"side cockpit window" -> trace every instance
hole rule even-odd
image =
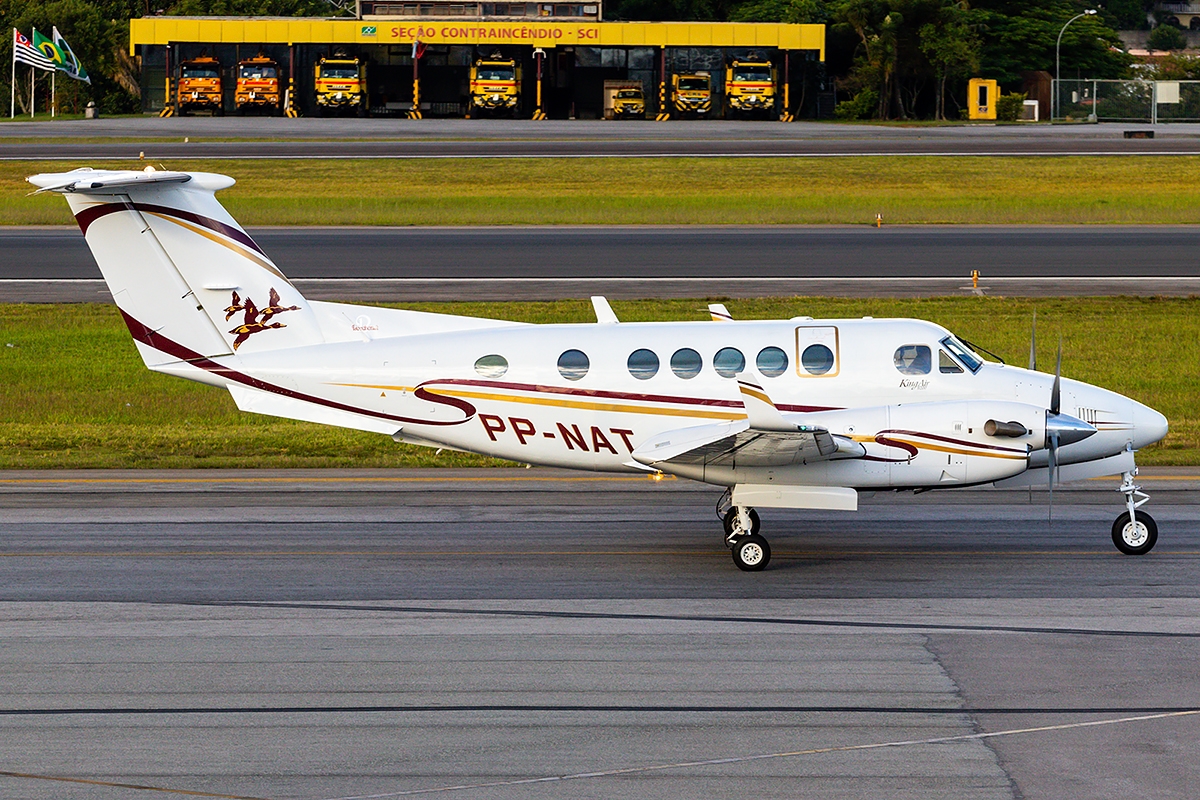
[[[945,350],[939,350],[939,372],[946,374],[963,373],[963,368],[956,363]]]
[[[903,345],[894,352],[894,365],[899,372],[906,375],[926,375],[931,371],[931,349],[925,345]]]
[[[973,373],[977,373],[982,366],[983,361],[968,348],[952,336],[948,336],[939,343],[944,347],[962,364]],[[948,372],[943,366],[941,372]]]

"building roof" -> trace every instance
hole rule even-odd
[[[770,23],[638,22],[490,21],[321,19],[317,18],[189,17],[153,16],[130,20],[130,47],[187,42],[203,43],[292,44],[306,43],[375,45],[412,43],[415,39],[428,44],[475,45],[523,45],[546,48],[570,46],[622,47],[757,47],[788,50],[817,50],[822,61],[825,54],[825,25]]]

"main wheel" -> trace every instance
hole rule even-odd
[[[723,518],[723,524],[726,537],[733,534],[734,521],[737,516],[737,511],[736,507],[732,507],[726,513]],[[755,534],[759,533],[761,525],[760,519],[756,510],[752,509],[748,512],[751,519],[751,529],[750,533]]]
[[[1132,521],[1128,511],[1118,517],[1112,526],[1112,540],[1117,549],[1127,555],[1142,555],[1148,553],[1156,543],[1158,534],[1156,523],[1150,515],[1141,511],[1136,512],[1136,519]]]
[[[732,555],[734,562],[739,569],[745,571],[762,571],[769,562],[771,553],[769,545],[765,538],[757,534],[750,534],[737,539],[732,549]]]

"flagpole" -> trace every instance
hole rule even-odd
[[[52,119],[56,116],[56,76],[57,68],[52,74],[52,89],[51,112]]]
[[[31,74],[30,72],[31,82],[31,102],[30,107],[31,119],[35,118],[35,80],[36,68],[32,65],[30,66]]]
[[[16,37],[17,29],[14,28],[14,36],[12,60],[12,66],[10,84],[10,119],[15,119],[15,75],[16,53]]]

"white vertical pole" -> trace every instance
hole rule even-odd
[[[30,106],[31,120],[35,115],[35,86],[34,79],[35,81],[36,68],[30,65],[31,89],[31,102]]]
[[[57,69],[52,72],[52,89],[51,112],[52,119],[56,116],[56,75]]]
[[[10,85],[10,119],[15,119],[15,86],[16,42],[16,30],[14,27],[14,36]]]

